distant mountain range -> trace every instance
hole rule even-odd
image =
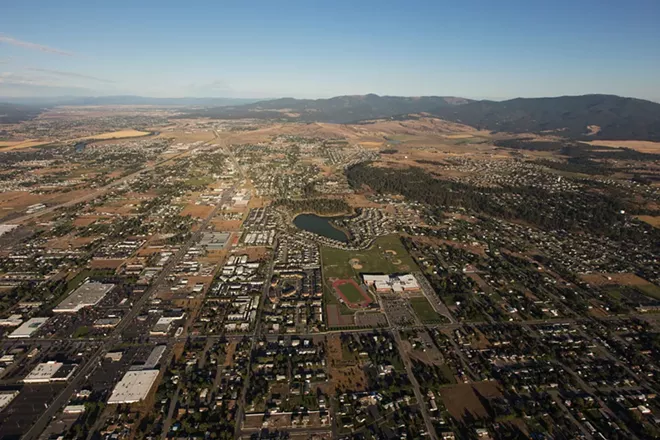
[[[61,98],[55,101],[30,101],[25,99],[15,104],[0,104],[0,123],[32,118],[39,112],[38,108],[16,104],[33,104],[44,106],[67,105],[156,105],[190,107],[182,109],[181,117],[206,117],[222,119],[252,118],[294,122],[359,123],[376,119],[412,119],[422,116],[432,116],[496,132],[553,134],[574,139],[651,140],[660,142],[660,103],[611,95],[589,95],[546,98],[519,98],[500,102],[485,100],[477,101],[463,98],[431,96],[421,97],[400,97],[369,94],[336,97],[327,99],[304,99],[284,98],[264,101],[244,100],[229,98],[149,98],[134,96],[116,96],[89,98]]]
[[[109,105],[149,105],[172,106],[201,106],[205,107],[214,106],[237,105],[252,103],[260,100],[258,99],[230,98],[198,98],[194,97],[174,98],[158,98],[128,95],[118,95],[116,96],[82,97],[37,97],[15,98],[4,98],[0,97],[0,102],[8,102],[16,104],[44,106],[86,106]]]
[[[365,95],[340,96],[327,99],[304,99],[284,98],[236,106],[230,106],[219,108],[211,108],[200,111],[192,111],[189,115],[231,119],[242,118],[277,119],[291,121],[309,122],[352,123],[372,119],[380,119],[399,115],[426,112],[442,108],[464,105],[473,101],[464,98],[431,96],[419,97],[408,97],[380,96],[373,94]]]
[[[32,119],[38,116],[42,112],[42,108],[12,103],[6,103],[0,102],[0,124],[11,124],[26,120]]]
[[[389,118],[398,119],[414,118],[421,113],[495,132],[528,133],[551,133],[575,139],[653,140],[660,141],[660,103],[611,95],[596,95],[566,96],[550,98],[519,98],[500,102],[484,100],[480,101],[451,97],[402,97],[363,95],[314,100],[286,98],[243,105],[192,111],[191,115],[219,118],[259,118],[309,122],[358,123],[365,120]]]
[[[583,95],[581,96],[566,96],[550,98],[519,98],[500,102],[488,101],[478,101],[455,107],[439,107],[429,112],[440,118],[496,132],[527,133],[555,133],[561,136],[577,139],[648,140],[660,141],[660,104],[654,102],[611,95]]]

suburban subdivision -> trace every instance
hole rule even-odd
[[[367,94],[348,116],[357,120],[331,120],[324,99],[296,106],[295,100],[206,109],[165,106],[54,106],[0,126],[0,439],[527,439],[660,439],[660,142],[623,124],[599,127],[585,119],[583,130],[543,126],[537,113],[502,129],[473,121],[475,101],[435,97],[438,113],[425,108],[358,118],[364,102],[385,98]],[[575,105],[559,98],[556,107]]]

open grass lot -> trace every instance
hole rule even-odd
[[[413,309],[423,323],[433,323],[446,322],[446,318],[445,318],[437,313],[435,311],[429,302],[424,296],[418,297],[410,298],[409,301]]]
[[[326,286],[330,287],[329,279],[352,279],[361,284],[360,274],[367,273],[382,273],[386,274],[405,273],[418,269],[416,265],[402,244],[397,234],[377,238],[371,247],[365,250],[352,251],[325,247],[321,250],[323,276],[326,281]],[[355,264],[350,264],[352,259]]]

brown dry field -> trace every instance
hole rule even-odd
[[[595,273],[593,274],[585,274],[579,275],[583,280],[590,284],[598,286],[613,285],[621,285],[638,286],[651,284],[650,282],[634,274],[628,273],[623,273],[603,274]]]
[[[430,349],[426,349],[426,351],[418,350],[414,350],[411,343],[406,340],[402,340],[402,346],[404,350],[409,356],[411,358],[422,362],[426,364],[437,365],[443,364],[443,358],[441,354],[438,350],[434,348]]]
[[[100,133],[100,134],[77,138],[70,139],[67,141],[96,140],[124,139],[126,138],[143,137],[151,134],[150,133],[131,129],[112,132]],[[0,151],[4,152],[35,147],[48,144],[53,141],[46,139],[39,140],[33,139],[27,139],[29,140],[5,141],[0,141]]]
[[[83,247],[99,238],[100,237],[77,237],[69,235],[66,236],[49,240],[46,244],[46,247],[50,249],[57,249],[61,250],[70,249],[77,249]]]
[[[259,246],[253,247],[248,247],[232,252],[232,255],[248,255],[249,261],[253,261],[260,260],[265,258],[269,255],[269,251],[267,247]]]
[[[116,201],[112,201],[96,208],[94,212],[105,214],[127,215],[133,213],[141,202],[142,201],[136,200],[120,200]]]
[[[218,264],[224,260],[228,253],[228,250],[212,250],[207,252],[207,254],[203,257],[198,258],[199,262],[206,265],[211,264]]]
[[[21,141],[4,141],[0,143],[0,151],[6,152],[16,150],[29,148],[47,144],[51,141],[45,140],[25,140]]]
[[[150,135],[150,133],[131,129],[126,129],[128,130],[123,130],[111,132],[102,133],[98,134],[75,139],[73,140],[93,140],[97,139],[100,140],[115,139],[119,139],[135,137],[141,137],[145,136]]]
[[[211,223],[215,231],[237,231],[240,227],[243,221],[239,220],[212,220]]]
[[[73,225],[77,227],[86,227],[90,225],[100,219],[104,217],[101,216],[80,216],[73,221]]]
[[[0,206],[4,209],[10,209],[14,210],[18,208],[26,207],[38,203],[42,203],[47,200],[47,196],[34,194],[28,192],[18,191],[0,192]]]
[[[345,201],[352,207],[357,208],[378,208],[382,207],[382,205],[368,200],[365,194],[349,194],[344,196]]]
[[[225,358],[224,360],[224,364],[222,364],[226,367],[229,367],[233,365],[234,361],[233,357],[236,350],[237,344],[237,342],[233,341],[227,345]]]
[[[171,131],[164,131],[159,134],[157,138],[163,138],[165,139],[174,138],[176,142],[189,143],[197,142],[201,141],[204,142],[208,142],[214,139],[216,137],[212,131],[195,131],[187,132],[184,130],[178,129]]]
[[[476,418],[483,418],[488,416],[487,411],[481,403],[475,391],[475,389],[483,396],[487,398],[500,397],[502,394],[496,382],[482,382],[471,384],[458,384],[443,388],[440,393],[444,404],[451,415],[458,420],[462,420],[467,413],[471,414]]]
[[[434,118],[428,117],[417,120],[401,121],[378,120],[363,124],[301,123],[279,123],[266,126],[256,130],[241,132],[220,132],[219,137],[215,142],[224,145],[231,143],[248,143],[265,142],[279,135],[294,135],[327,139],[346,138],[349,142],[358,143],[367,148],[377,148],[383,145],[386,141],[385,137],[390,137],[394,135],[423,136],[434,135],[436,140],[439,134],[453,135],[457,133],[470,134],[475,136],[482,135],[487,136],[488,132],[479,131],[471,127]],[[421,138],[418,142],[425,143]]]
[[[625,141],[596,140],[598,141],[590,141],[585,143],[595,146],[620,147],[629,148],[640,152],[649,153],[660,153],[660,142],[644,141],[623,140]]]
[[[122,259],[93,259],[90,263],[90,267],[94,269],[117,269],[123,265],[126,260]]]
[[[189,215],[196,218],[205,218],[214,210],[214,206],[189,204],[181,211],[180,215],[184,216]]]
[[[643,221],[656,228],[660,228],[660,216],[640,215],[641,216],[636,216],[639,220]]]
[[[361,391],[365,390],[368,382],[367,378],[364,372],[360,367],[354,363],[344,365],[342,352],[341,341],[338,336],[330,336],[327,341],[328,357],[328,366],[330,381],[327,392],[333,396],[335,389],[347,389],[357,391]]]

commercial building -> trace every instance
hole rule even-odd
[[[420,290],[420,286],[413,274],[400,275],[396,276],[384,275],[369,275],[365,274],[362,279],[367,286],[372,286],[379,292],[389,292],[393,291],[399,293],[406,291],[416,291]]]
[[[90,282],[88,281],[83,284],[74,291],[57,306],[57,307],[52,310],[57,313],[74,313],[85,307],[89,307],[97,304],[114,288],[114,284],[105,284],[97,282]]]
[[[43,383],[67,381],[70,378],[77,366],[74,364],[66,364],[54,361],[48,361],[50,362],[41,363],[36,366],[23,380],[24,383]]]
[[[21,338],[26,338],[30,337],[43,325],[50,319],[46,317],[38,317],[36,318],[32,318],[18,327],[18,328],[8,335],[8,338],[14,339]]]
[[[140,370],[136,371],[128,371],[121,380],[115,387],[107,403],[110,404],[126,404],[135,403],[145,399],[154,384],[159,373],[159,370]]]
[[[147,370],[155,368],[158,364],[167,347],[166,345],[157,345],[151,352],[144,364],[133,365],[130,369],[134,371],[143,370]]]
[[[204,232],[201,239],[200,244],[201,247],[204,247],[208,250],[220,250],[224,249],[231,235],[229,232]]]
[[[8,317],[9,318],[4,318],[0,319],[0,326],[13,327],[19,326],[23,321],[22,316],[18,314],[15,314]]]
[[[18,227],[18,225],[12,224],[0,224],[0,236],[12,231],[13,230]]]
[[[1,392],[0,393],[0,411],[1,411],[9,405],[19,393],[19,391],[3,391]]]

